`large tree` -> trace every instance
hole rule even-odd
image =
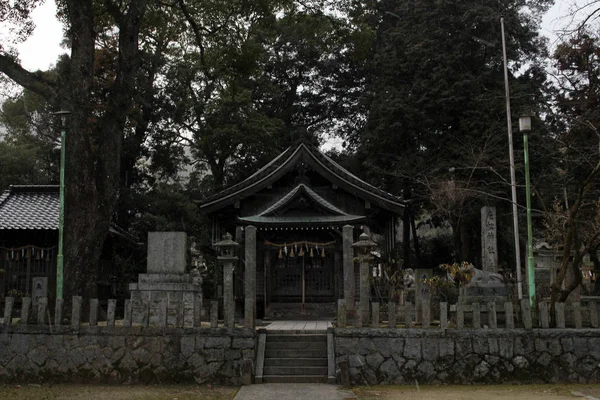
[[[584,258],[587,254],[594,264],[596,271],[600,273],[600,262],[597,253],[600,248],[600,203],[598,203],[600,170],[600,36],[590,28],[577,31],[569,38],[557,46],[554,55],[554,59],[558,89],[556,97],[556,116],[553,122],[554,133],[548,151],[554,158],[552,174],[553,184],[547,189],[547,195],[554,198],[554,207],[548,214],[546,219],[549,236],[553,243],[562,250],[562,262],[556,279],[552,286],[552,303],[557,301],[564,302],[572,291],[581,283],[582,276],[580,269]]]
[[[52,81],[39,74],[23,69],[11,49],[0,47],[0,72],[21,86],[41,96],[56,110],[64,109],[71,112],[68,122],[66,180],[65,249],[65,298],[73,295],[96,296],[96,269],[103,243],[108,231],[119,186],[120,161],[124,130],[134,94],[135,76],[138,66],[139,31],[148,6],[148,0],[133,0],[124,2],[81,0],[65,0],[57,2],[64,21],[71,52],[66,74],[63,81]],[[98,86],[95,64],[98,34],[109,22],[118,33],[116,66],[108,82],[104,82],[102,107],[97,107],[93,100]],[[41,2],[32,0],[17,2],[11,5],[4,2],[1,10],[0,20],[14,22],[28,27],[30,11]],[[58,87],[64,88],[64,97],[58,97]],[[22,34],[27,34],[31,30],[25,29]]]
[[[425,0],[398,1],[382,0],[371,2],[372,7],[364,9],[361,18],[373,27],[374,35],[365,101],[368,105],[366,129],[360,134],[352,138],[376,177],[392,192],[401,193],[408,200],[439,212],[453,224],[457,258],[475,262],[478,258],[475,223],[480,205],[509,198],[508,171],[503,71],[499,17],[504,16],[512,85],[513,110],[520,111],[537,109],[546,77],[537,60],[544,55],[544,45],[537,32],[536,16],[551,2],[546,1],[496,0],[456,2]],[[409,215],[405,215],[405,244],[408,236]]]

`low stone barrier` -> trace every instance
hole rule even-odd
[[[335,337],[336,372],[337,383],[359,385],[419,383],[424,384],[520,383],[564,382],[585,383],[600,383],[600,330],[594,329],[479,329],[465,330],[399,329],[377,329],[369,328],[341,329],[332,329]]]
[[[255,354],[255,334],[253,330],[238,328],[178,328],[83,326],[75,328],[69,326],[16,325],[12,326],[0,326],[0,382],[91,382],[114,383],[175,383],[184,382],[234,384],[248,383],[251,376]]]

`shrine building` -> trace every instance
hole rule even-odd
[[[200,206],[209,219],[212,244],[219,242],[228,231],[240,245],[239,253],[240,261],[236,269],[239,283],[235,289],[236,297],[246,298],[246,309],[253,303],[260,319],[263,315],[277,316],[276,310],[285,310],[300,315],[316,308],[334,310],[337,299],[344,298],[348,309],[352,310],[359,299],[359,266],[354,260],[353,244],[364,230],[378,243],[378,251],[384,258],[394,246],[396,222],[405,209],[401,199],[373,186],[350,173],[311,144],[301,142],[284,151],[269,163],[245,180],[203,201]]]

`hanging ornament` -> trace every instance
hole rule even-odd
[[[312,259],[313,255],[313,249],[311,246],[309,255]]]
[[[321,258],[322,256],[324,259],[325,255],[325,251],[323,247],[321,254]]]
[[[280,259],[283,259],[282,250],[280,247],[279,252],[278,258]]]
[[[294,249],[293,246],[290,252],[290,257],[295,257],[294,253]]]
[[[299,251],[298,254],[299,257],[303,257],[304,255],[304,248],[301,246]]]
[[[286,255],[287,257],[288,252],[287,247],[288,246],[284,244],[284,252]]]

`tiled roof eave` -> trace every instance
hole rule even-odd
[[[219,193],[200,203],[200,208],[211,212],[235,201],[238,197],[243,198],[258,191],[277,175],[281,171],[289,170],[289,165],[298,153],[303,151],[312,159],[311,163],[315,163],[321,169],[344,185],[350,190],[361,192],[364,197],[371,199],[384,208],[398,212],[405,208],[405,202],[401,199],[369,184],[356,177],[323,154],[317,148],[312,149],[302,142],[292,152],[289,147],[284,153],[277,157],[278,163],[271,163],[268,168],[261,169],[261,174],[256,173],[244,181]],[[283,154],[289,154],[283,161]]]

